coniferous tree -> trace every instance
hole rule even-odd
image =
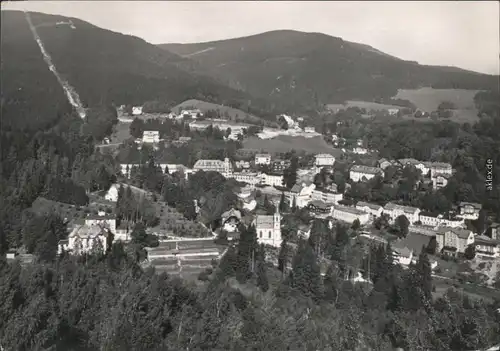
[[[249,277],[252,272],[254,272],[255,262],[257,251],[257,237],[254,225],[250,225],[249,227],[245,228],[241,228],[240,233],[240,240],[238,241],[237,256],[237,261],[236,276],[239,282],[244,283]]]
[[[286,270],[288,262],[287,257],[288,259],[288,248],[287,241],[283,240],[281,244],[280,249],[278,256],[278,269],[284,274]]]
[[[261,289],[264,293],[265,292],[269,289],[269,285],[266,271],[265,252],[264,244],[261,244],[259,248],[257,264],[257,284]]]
[[[319,264],[318,263],[312,247],[304,240],[300,240],[298,250],[294,258],[290,275],[290,284],[292,289],[297,293],[303,296],[311,298],[315,301],[319,301],[322,297],[323,291]]]

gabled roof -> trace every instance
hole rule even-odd
[[[296,184],[295,184],[290,191],[290,192],[295,193],[300,193],[300,192],[302,189],[302,185]]]
[[[319,158],[334,158],[334,156],[330,154],[326,154],[325,153],[321,154],[318,154],[314,157]]]
[[[495,240],[487,236],[483,235],[479,235],[475,237],[475,243],[478,244],[486,245],[491,246],[500,246],[500,240]]]
[[[335,210],[353,214],[358,215],[366,215],[366,212],[362,211],[352,207],[348,207],[339,205],[334,205],[333,207]]]
[[[272,229],[274,226],[274,216],[272,215],[257,215],[255,219],[256,228],[259,229]]]
[[[441,227],[437,229],[437,232],[438,234],[443,235],[448,232],[452,232],[456,234],[459,238],[464,239],[468,239],[472,231],[465,229],[461,228]]]
[[[356,204],[356,207],[367,207],[369,208],[377,211],[383,208],[383,207],[377,204],[374,204],[366,202],[361,201]]]
[[[355,165],[351,167],[350,171],[358,172],[362,173],[371,174],[379,174],[383,172],[380,168],[367,166],[363,165]]]
[[[398,210],[402,211],[406,213],[410,213],[412,214],[419,210],[418,208],[407,206],[400,205],[389,202],[391,203],[387,203],[384,207],[384,210],[390,211],[394,210]]]
[[[475,208],[475,209],[479,209],[479,211],[482,207],[482,204],[470,202],[460,202],[459,205],[460,207],[467,206],[471,206]]]
[[[325,209],[329,209],[333,206],[330,204],[328,204],[320,200],[314,200],[310,202],[309,205],[319,208]]]
[[[228,219],[231,217],[235,217],[239,220],[241,220],[241,213],[240,211],[233,208],[231,208],[231,209],[225,212],[221,215],[221,217],[223,220]]]
[[[224,161],[218,160],[206,160],[202,159],[197,161],[196,162],[193,167],[194,168],[224,168]]]

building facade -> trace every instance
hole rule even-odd
[[[367,213],[370,214],[372,218],[375,218],[380,217],[383,211],[383,207],[379,205],[360,201],[356,205],[356,209]]]
[[[383,178],[384,174],[383,170],[379,168],[361,165],[355,165],[353,166],[352,166],[349,173],[350,179],[351,179],[355,182],[358,182],[371,179],[378,175],[379,175]]]
[[[437,249],[442,252],[451,256],[455,256],[459,253],[464,253],[467,246],[473,244],[475,239],[472,231],[465,229],[459,228],[455,228],[443,227],[438,229],[436,233]]]
[[[193,169],[194,171],[198,171],[202,170],[206,172],[212,171],[220,173],[225,176],[230,174],[233,172],[233,168],[229,158],[225,158],[224,161],[218,160],[199,160],[194,164]]]
[[[319,154],[315,156],[315,165],[318,166],[333,166],[335,162],[335,157],[329,154]]]
[[[368,213],[364,212],[352,207],[347,207],[338,205],[334,205],[332,209],[332,218],[349,223],[353,223],[357,218],[362,226],[369,222],[370,218]]]
[[[157,143],[161,140],[160,139],[159,131],[145,131],[144,130],[142,139],[143,143]]]
[[[257,235],[258,242],[266,245],[270,245],[276,247],[280,247],[282,242],[281,231],[281,216],[278,209],[278,206],[276,206],[276,213],[273,215],[257,215],[254,221]]]
[[[255,165],[270,165],[271,163],[271,155],[269,154],[257,154],[255,155],[255,159],[254,161]]]
[[[482,205],[478,203],[466,202],[461,202],[459,205],[459,212],[458,216],[465,219],[472,220],[476,220],[479,218],[479,214],[482,208]]]
[[[386,214],[390,217],[390,222],[394,222],[396,218],[402,215],[406,216],[410,223],[411,224],[415,223],[419,221],[420,209],[413,207],[408,206],[404,206],[392,203],[389,203],[384,206],[383,213]]]
[[[332,204],[336,204],[343,199],[343,194],[341,193],[336,193],[324,190],[314,189],[311,193],[311,200],[314,201],[322,201],[326,203]]]

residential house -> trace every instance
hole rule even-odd
[[[408,206],[404,206],[392,203],[389,203],[384,206],[383,213],[389,215],[391,222],[394,222],[396,218],[402,215],[405,215],[411,224],[419,221],[420,209],[413,207]]]
[[[371,215],[372,218],[375,218],[380,217],[383,211],[383,207],[379,205],[361,201],[356,204],[356,209],[367,213]]]
[[[113,237],[113,242],[120,241],[127,243],[131,240],[131,234],[133,230],[130,225],[122,223],[116,230]]]
[[[132,108],[132,115],[136,116],[137,115],[141,115],[143,112],[143,107],[141,106],[135,106],[133,107]]]
[[[251,167],[250,162],[241,160],[242,161],[235,161],[235,168],[245,170],[249,170]]]
[[[306,185],[306,182],[301,184],[295,184],[290,191],[286,193],[288,200],[291,205],[295,204],[298,208],[302,208],[308,205],[311,200],[312,193],[315,188],[315,184],[313,183]]]
[[[160,136],[159,131],[143,131],[143,135],[142,140],[143,143],[158,143],[160,139]]]
[[[450,176],[453,174],[453,170],[451,164],[447,163],[437,162],[433,162],[429,163],[426,163],[426,164],[430,171],[431,178],[432,178],[437,174],[445,174]]]
[[[313,189],[311,193],[311,200],[316,201],[322,201],[326,203],[335,204],[336,204],[343,199],[343,194],[341,193],[332,192],[325,189]]]
[[[196,119],[196,118],[201,117],[203,116],[203,112],[201,110],[197,109],[194,109],[190,110],[182,110],[180,114],[180,115],[184,117]]]
[[[455,256],[459,253],[464,253],[467,246],[474,243],[474,233],[471,231],[466,229],[460,228],[440,227],[436,232],[436,238],[438,250],[450,255]]]
[[[352,149],[352,151],[353,153],[358,154],[366,154],[368,153],[368,149],[365,148],[360,146],[357,146]]]
[[[186,181],[189,177],[194,171],[194,170],[187,167],[181,164],[159,164],[159,165],[162,170],[164,174],[168,171],[169,174],[179,173],[183,174]]]
[[[112,202],[117,202],[118,198],[118,192],[120,185],[118,184],[112,184],[109,189],[105,195],[105,199]]]
[[[218,172],[225,176],[233,172],[233,168],[229,158],[225,158],[224,161],[218,160],[198,160],[194,165],[192,170],[197,171],[202,170],[206,172],[213,171]]]
[[[277,160],[272,161],[271,168],[272,172],[277,173],[283,172],[283,171],[289,167],[290,167],[291,161],[289,160],[281,160],[277,159]]]
[[[305,127],[304,130],[305,133],[315,133],[315,128],[310,126],[309,127]]]
[[[395,108],[389,108],[387,111],[389,115],[394,116],[398,114],[400,110],[401,109]]]
[[[279,187],[283,186],[283,175],[279,174],[273,174],[271,173],[267,174],[262,172],[259,176],[260,184],[264,184],[272,186]]]
[[[115,233],[116,229],[116,215],[114,214],[109,214],[103,211],[99,211],[97,215],[93,214],[89,214],[85,219],[85,225],[90,227],[97,226],[103,228],[108,228],[111,233]]]
[[[95,225],[91,226],[87,225],[80,225],[73,228],[67,239],[58,241],[58,252],[60,253],[63,251],[78,255],[91,252],[94,250],[101,250],[102,252],[106,252],[109,242],[109,232],[101,226]]]
[[[243,182],[252,185],[260,184],[261,183],[261,179],[260,174],[252,172],[233,172],[232,174],[228,176],[228,178],[232,178],[238,181],[239,182]]]
[[[330,202],[330,204],[320,200],[312,200],[308,205],[309,210],[314,213],[330,213],[332,209],[332,205]]]
[[[465,228],[465,223],[463,218],[441,215],[443,214],[436,214],[428,212],[420,212],[419,216],[419,220],[423,226],[427,226],[434,227],[439,226],[443,226],[455,228]]]
[[[355,165],[353,166],[352,166],[349,173],[350,177],[354,182],[358,182],[371,179],[378,175],[382,177],[384,176],[384,171],[379,168],[361,165]]]
[[[191,137],[190,137],[182,136],[184,137],[179,137],[177,140],[173,141],[173,144],[176,145],[182,145],[187,144],[190,140],[191,142]]]
[[[276,213],[273,215],[257,215],[255,219],[254,224],[256,229],[257,237],[258,242],[276,247],[280,247],[282,242],[281,233],[281,216],[279,212],[278,206],[276,206]]]
[[[407,266],[412,262],[413,258],[413,250],[411,250],[404,246],[402,247],[393,246],[393,262],[397,263],[404,266]]]
[[[380,169],[385,170],[387,167],[392,166],[393,166],[394,162],[392,161],[390,161],[384,158],[383,158],[379,160],[377,164]]]
[[[402,166],[400,167],[412,166],[416,168],[421,171],[422,175],[426,176],[429,171],[429,169],[427,166],[425,162],[422,162],[412,158],[406,158],[404,159],[398,159],[397,162]]]
[[[255,164],[258,165],[270,165],[271,163],[271,155],[269,154],[256,154],[255,157]]]
[[[333,166],[335,162],[335,157],[329,154],[317,154],[315,157],[315,165],[318,166]]]
[[[241,222],[242,216],[240,211],[235,209],[230,209],[222,214],[221,217],[222,227],[225,231],[230,232],[235,232],[238,228],[238,227]]]
[[[475,237],[475,250],[476,256],[484,258],[496,258],[496,259],[500,258],[500,239],[491,238],[485,235],[480,235]]]
[[[465,219],[472,220],[476,220],[479,218],[479,214],[482,208],[482,205],[478,203],[466,202],[460,202],[459,207],[459,212],[458,216]]]
[[[437,190],[443,188],[448,184],[448,180],[451,176],[450,174],[446,174],[434,173],[434,174],[431,179],[432,179],[432,183],[433,189]]]
[[[352,207],[347,207],[339,205],[334,205],[332,209],[332,218],[345,222],[352,223],[357,219],[358,219],[361,225],[368,223],[370,219],[370,215],[365,212]]]

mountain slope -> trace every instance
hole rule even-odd
[[[179,64],[187,60],[177,55],[161,49],[138,38],[102,29],[78,19],[32,12],[31,19],[59,74],[74,87],[86,107],[104,104],[142,104],[147,101],[159,100],[174,105],[191,98],[230,105],[251,102],[255,110],[257,101],[244,92],[234,90],[207,76],[199,76],[179,68]],[[24,13],[19,11],[2,11],[2,27],[5,27],[4,19],[9,27],[2,31],[2,43],[6,37],[7,45],[2,44],[2,67],[3,85],[9,89],[1,97],[10,102],[16,95],[17,79],[21,77],[34,87],[25,98],[33,97],[38,89],[43,93],[55,81],[43,60],[42,56],[28,28]],[[20,68],[15,66],[16,61],[26,62],[37,66],[26,76],[24,66]],[[23,116],[23,120],[28,120],[38,113],[34,107],[31,115]],[[4,65],[4,54],[10,63]],[[46,103],[51,104],[51,99],[47,96]],[[63,90],[55,86],[49,89]],[[189,67],[189,61],[183,64]]]
[[[56,78],[49,70],[45,62],[38,46],[33,37],[23,13],[19,12],[13,15],[6,11],[1,11],[1,78],[1,119],[0,128],[4,131],[11,129],[44,129],[54,124],[61,115],[70,112],[72,108]]]
[[[194,44],[161,44],[161,48],[193,60],[205,69],[206,74],[253,94],[264,97],[274,97],[278,100],[301,101],[311,104],[340,102],[347,99],[360,99],[389,98],[395,95],[398,88],[415,88],[423,86],[432,86],[440,88],[453,88],[478,89],[489,88],[498,84],[498,77],[490,76],[462,70],[421,65],[393,57],[364,44],[353,43],[334,37],[318,33],[306,33],[288,30],[281,30],[241,38]]]

